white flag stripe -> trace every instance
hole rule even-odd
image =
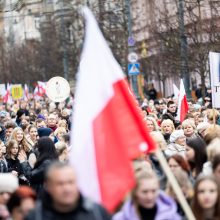
[[[180,117],[181,113],[181,104],[184,97],[186,95],[183,81],[181,78],[180,85],[179,95],[178,104],[177,117],[177,121],[178,119],[180,122],[181,115]]]
[[[175,84],[173,84],[174,98],[175,99],[177,99],[178,101],[180,91]]]

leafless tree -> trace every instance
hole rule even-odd
[[[198,0],[186,0],[184,7],[185,31],[185,36],[187,40],[187,47],[188,69],[190,73],[192,83],[196,81],[195,73],[200,76],[204,98],[205,95],[205,83],[209,73],[208,56],[209,51],[218,51],[220,42],[219,39],[219,23],[220,9],[219,11],[220,2],[209,0],[204,1]],[[152,3],[154,5],[151,9],[155,11],[155,18],[149,23],[148,29],[151,37],[147,40],[148,45],[154,44],[154,48],[155,52],[144,60],[149,66],[159,65],[159,67],[153,67],[158,70],[152,70],[154,75],[160,80],[164,81],[167,77],[174,77],[178,74],[180,77],[181,69],[181,58],[180,54],[181,36],[179,30],[179,0],[171,0],[167,1],[163,1],[162,7]]]

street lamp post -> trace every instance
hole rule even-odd
[[[190,81],[188,65],[188,60],[187,43],[187,39],[185,34],[184,17],[184,0],[179,0],[178,11],[179,23],[180,41],[180,50],[181,68],[181,78],[183,78],[184,86],[186,91],[186,95],[188,99],[191,98],[190,85]]]
[[[128,36],[131,37],[132,37],[132,29],[131,12],[131,0],[125,0],[125,5],[127,14],[127,18],[128,22],[127,21],[128,32]],[[137,75],[131,75],[130,78],[131,86],[137,100],[140,100],[140,98],[138,90],[138,79]],[[134,48],[130,46],[128,49],[128,53],[134,52]]]

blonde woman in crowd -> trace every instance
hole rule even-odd
[[[214,109],[208,109],[206,112],[206,118],[207,116],[208,123],[213,124],[215,124],[217,120],[220,115],[220,112],[219,114],[218,110]]]
[[[60,121],[59,119],[58,126],[58,127],[62,127],[66,129],[67,133],[68,131],[68,126],[66,120],[61,119]]]
[[[197,136],[196,133],[196,128],[195,124],[192,120],[188,119],[187,119],[183,121],[182,124],[182,128],[184,132],[184,134],[186,137],[187,138],[192,138]]]
[[[145,116],[145,121],[146,121],[149,132],[156,131],[160,130],[159,129],[158,125],[156,121],[153,117],[149,116],[147,116],[146,118]]]
[[[19,152],[18,159],[22,158],[21,157],[27,161],[32,168],[33,168],[36,161],[36,156],[32,150],[32,148],[30,144],[28,142],[26,138],[22,129],[23,128],[17,127],[13,130],[13,131],[9,140],[15,140],[17,143],[19,147]]]
[[[220,138],[220,126],[218,125],[211,125],[205,130],[204,135],[204,139],[207,145],[211,143],[215,138]]]
[[[161,130],[164,137],[164,138],[169,145],[170,141],[170,139],[169,141],[171,133],[175,130],[175,128],[172,120],[168,119],[166,119],[162,121],[161,126]]]

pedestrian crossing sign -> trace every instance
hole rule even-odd
[[[140,64],[138,63],[129,63],[128,66],[128,74],[131,75],[136,75],[140,74]]]

